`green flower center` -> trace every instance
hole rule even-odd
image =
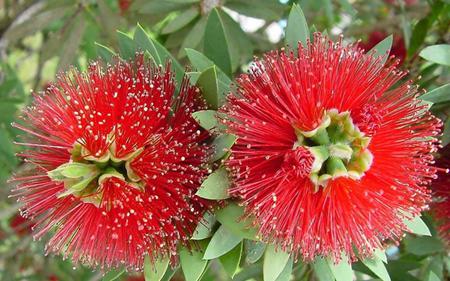
[[[142,152],[142,148],[122,158],[118,158],[114,157],[115,146],[113,144],[109,151],[99,158],[93,156],[84,149],[80,144],[76,143],[71,152],[71,158],[70,162],[61,165],[55,169],[47,172],[48,176],[54,181],[63,182],[66,190],[57,197],[72,195],[77,197],[97,203],[101,200],[100,187],[105,180],[111,177],[115,177],[137,188],[142,189],[141,179],[135,174],[130,165],[133,160]]]
[[[365,136],[353,122],[349,112],[339,112],[335,108],[325,112],[322,123],[315,129],[310,131],[304,131],[296,130],[297,137],[297,141],[294,145],[294,149],[301,147],[308,149],[314,155],[314,160],[309,175],[310,179],[314,183],[316,191],[321,187],[326,187],[327,183],[330,179],[335,179],[341,177],[347,177],[353,179],[360,179],[370,167],[373,160],[373,156],[367,148],[372,138]]]

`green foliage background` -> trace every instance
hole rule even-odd
[[[303,14],[309,24],[309,30],[327,32],[334,40],[342,33],[345,41],[369,41],[374,31],[395,35],[394,44],[397,37],[405,46],[405,59],[401,67],[408,69],[420,87],[429,91],[422,98],[432,104],[432,111],[446,123],[442,141],[444,146],[450,142],[450,48],[450,0],[385,1],[343,0],[314,0],[292,1],[262,0],[132,0],[125,1],[106,0],[5,0],[0,2],[0,280],[139,280],[140,276],[121,272],[111,272],[106,275],[63,260],[59,257],[44,256],[44,241],[33,242],[26,222],[16,226],[18,204],[9,195],[12,185],[6,181],[15,171],[27,169],[27,164],[19,162],[14,154],[22,149],[13,143],[18,132],[9,125],[17,119],[19,111],[31,100],[30,89],[41,92],[58,72],[68,70],[71,65],[84,70],[89,61],[101,57],[108,60],[116,52],[125,58],[134,56],[135,50],[145,50],[148,57],[162,65],[167,57],[172,59],[179,79],[185,70],[192,80],[204,89],[206,99],[212,109],[216,109],[223,101],[233,77],[247,70],[253,56],[259,56],[266,51],[305,40],[307,27]],[[349,270],[359,280],[422,280],[433,281],[448,278],[450,263],[446,247],[437,234],[432,216],[426,213],[424,220],[433,236],[407,235],[401,245],[393,245],[388,250],[387,277],[383,276],[384,263],[357,262],[349,269],[335,268],[320,260],[312,265],[297,263],[268,249],[263,257],[265,246],[250,240],[253,233],[239,233],[240,239],[233,240],[234,231],[224,245],[228,253],[217,260],[192,265],[189,272],[190,280],[234,280],[261,280],[275,273],[274,280],[345,280]],[[223,175],[219,169],[209,183],[216,189],[201,188],[201,197],[219,199],[226,197],[217,183]],[[184,280],[181,270],[171,269],[161,278],[165,280]],[[214,140],[218,147],[230,147],[235,140],[230,136],[223,135]],[[218,219],[222,225],[239,230],[228,218],[226,214],[219,215]],[[278,272],[265,272],[267,263],[276,264],[282,261]],[[208,119],[215,112],[200,112],[196,117],[201,123]],[[224,249],[214,248],[205,254],[215,257]],[[388,39],[376,47],[381,51],[389,48]],[[189,253],[181,253],[181,261],[188,260]],[[219,148],[215,160],[224,156]],[[233,214],[239,209],[228,209]],[[214,125],[203,123],[204,127]]]

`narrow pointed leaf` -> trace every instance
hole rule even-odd
[[[244,209],[234,203],[230,203],[230,204],[216,212],[216,217],[219,222],[236,235],[252,240],[256,240],[256,236],[257,232],[256,228],[253,227],[251,220],[247,219],[241,219],[244,214]]]
[[[295,50],[299,41],[305,46],[310,35],[309,29],[304,15],[302,10],[299,5],[293,4],[288,18],[286,30],[285,43]]]
[[[169,263],[169,259],[165,258],[165,259],[155,261],[153,264],[148,256],[145,257],[144,266],[144,271],[145,281],[160,281],[164,275],[167,270]]]
[[[197,7],[193,7],[182,12],[165,26],[162,30],[161,34],[167,34],[172,33],[182,28],[188,24],[193,20],[199,15],[199,10]]]
[[[380,258],[376,257],[371,258],[362,260],[362,263],[365,265],[382,280],[385,281],[391,281],[390,277],[387,271],[383,262]]]
[[[429,230],[427,225],[423,221],[420,217],[421,216],[417,216],[411,220],[405,219],[404,222],[409,229],[408,233],[409,232],[419,235],[430,236],[431,236],[430,230]]]
[[[120,31],[117,32],[118,37],[119,49],[121,57],[125,59],[129,59],[134,57],[136,52],[135,45],[132,38],[128,35]]]
[[[334,281],[335,279],[333,274],[326,260],[322,258],[317,258],[312,265],[314,272],[315,276],[317,277],[318,281]]]
[[[231,250],[242,241],[243,238],[235,234],[228,230],[225,226],[220,226],[213,236],[206,250],[203,258],[207,260],[214,259],[223,255],[227,253]]]
[[[178,56],[180,58],[186,55],[186,48],[197,48],[200,44],[205,32],[205,28],[207,20],[207,17],[201,17],[188,33],[182,42]]]
[[[245,240],[245,244],[246,262],[249,263],[255,263],[262,257],[264,253],[266,248],[266,244],[262,242],[257,241]]]
[[[384,64],[389,57],[389,54],[392,46],[393,40],[393,35],[390,35],[384,39],[372,48],[368,53],[374,53],[378,56],[383,56],[382,64],[383,63]]]
[[[436,104],[437,103],[449,102],[450,100],[450,83],[449,83],[434,89],[427,93],[419,97],[423,100],[431,102]]]
[[[185,277],[186,281],[196,281],[200,280],[203,274],[207,267],[208,261],[203,259],[204,249],[202,248],[206,247],[206,243],[200,243],[201,249],[197,249],[190,251],[185,248],[181,249],[179,253],[180,257],[180,262],[184,277]]]
[[[343,254],[342,258],[338,264],[335,264],[333,260],[331,259],[326,259],[332,274],[336,280],[337,281],[346,281],[353,280],[353,271],[351,265],[348,260],[348,258],[344,255]]]
[[[198,196],[206,199],[215,200],[220,200],[229,198],[228,187],[229,189],[230,183],[228,173],[226,169],[223,167],[218,169],[211,174],[204,180],[196,194]]]
[[[264,281],[275,281],[280,276],[289,260],[290,254],[281,250],[280,248],[276,249],[274,245],[268,245],[265,252],[263,266],[263,273]]]
[[[243,247],[243,242],[242,242],[238,245],[232,250],[226,254],[220,257],[219,259],[222,265],[230,278],[233,279],[239,266],[241,259]]]
[[[215,66],[212,66],[201,73],[197,80],[197,85],[201,90],[203,96],[210,107],[214,109],[217,109],[219,105],[219,98],[218,94],[219,94],[217,74]]]
[[[201,110],[203,111],[199,111],[192,113],[193,118],[197,121],[200,126],[207,130],[211,130],[217,127],[218,127],[218,121],[216,115],[217,112],[213,110]]]
[[[194,240],[200,240],[211,237],[212,235],[213,228],[216,223],[216,221],[215,217],[212,213],[208,212],[206,212],[203,218],[198,224],[191,239]]]
[[[97,55],[101,57],[103,60],[107,62],[111,62],[112,58],[117,55],[116,54],[114,51],[107,47],[99,43],[95,42],[96,52],[97,50]]]
[[[214,65],[214,63],[209,59],[201,53],[195,50],[191,49],[185,49],[187,55],[191,63],[197,70],[201,72]],[[230,91],[230,87],[231,81],[229,77],[218,67],[216,66],[217,75],[219,82],[219,92],[224,100],[225,95]]]
[[[211,162],[214,162],[221,159],[229,152],[231,147],[233,146],[237,139],[238,138],[234,135],[230,134],[222,134],[215,138],[212,144],[214,148],[214,153]]]
[[[184,75],[184,69],[180,64],[172,55],[166,48],[157,41],[152,38],[150,38],[140,25],[138,25],[135,32],[133,39],[137,44],[138,49],[142,49],[143,51],[147,51],[151,54],[154,59],[156,63],[163,65],[163,66],[169,61],[171,62],[172,68],[175,72],[176,80],[180,83]]]
[[[209,58],[224,71],[227,75],[231,76],[232,71],[232,67],[230,53],[230,48],[229,43],[226,37],[223,22],[221,18],[217,9],[213,9],[210,13],[206,26],[205,30],[204,43],[204,51],[205,55]]]
[[[280,274],[275,281],[287,281],[291,280],[291,278],[293,267],[293,259],[294,258],[290,257],[284,268]]]
[[[450,44],[439,44],[437,45],[429,46],[422,50],[419,54],[419,56],[429,61],[444,65],[450,66]]]
[[[379,259],[380,259],[385,263],[387,263],[387,257],[385,251],[385,250],[380,249],[376,249],[374,253],[374,256],[378,258]]]
[[[148,38],[148,36],[142,26],[138,24],[136,29],[134,35],[133,39],[138,48],[139,49],[143,51],[148,51],[153,58],[157,65],[161,65],[164,63],[163,62],[160,57],[155,46],[152,41]]]

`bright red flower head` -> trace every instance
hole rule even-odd
[[[164,70],[145,63],[142,54],[133,62],[118,61],[105,69],[97,63],[91,64],[88,72],[84,74],[75,71],[60,78],[44,95],[35,95],[33,105],[24,111],[26,126],[14,125],[31,136],[24,144],[29,150],[20,155],[34,165],[34,170],[28,174],[15,177],[20,183],[14,193],[24,205],[24,213],[35,220],[37,230],[35,235],[38,239],[51,230],[56,230],[47,247],[47,252],[60,252],[90,266],[110,267],[125,266],[130,269],[142,270],[144,255],[149,255],[153,259],[168,257],[173,259],[178,244],[187,242],[205,210],[205,204],[194,195],[207,171],[205,165],[208,151],[204,143],[209,134],[201,129],[190,114],[202,108],[204,103],[199,99],[199,90],[184,79],[177,97],[174,78],[169,65]]]
[[[437,179],[433,182],[432,187],[434,199],[432,206],[432,210],[438,222],[439,231],[442,237],[450,244],[450,173],[449,175],[450,167],[450,144],[440,150],[440,156],[436,162],[436,166],[447,170],[441,173]]]
[[[436,150],[437,142],[436,136],[440,134],[440,122],[427,111],[427,106],[417,99],[417,88],[408,82],[392,87],[406,74],[396,69],[395,62],[383,67],[381,59],[365,53],[354,44],[344,46],[341,42],[335,43],[315,33],[314,41],[305,48],[299,46],[298,53],[272,52],[255,62],[249,74],[244,74],[237,81],[239,93],[230,96],[223,111],[228,117],[223,121],[238,138],[227,164],[234,177],[234,185],[230,191],[232,196],[240,198],[246,207],[246,215],[255,217],[260,236],[267,242],[275,242],[283,248],[301,254],[303,259],[309,261],[320,255],[333,257],[337,261],[343,252],[356,259],[355,248],[359,256],[368,256],[387,239],[399,240],[406,227],[402,219],[419,214],[431,200],[426,186],[435,175],[436,169],[432,167],[433,159],[431,152]]]

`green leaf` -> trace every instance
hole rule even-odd
[[[99,43],[95,42],[95,45],[98,56],[100,56],[103,60],[107,62],[111,62],[113,57],[117,55],[116,54],[114,51],[107,47]]]
[[[381,260],[385,263],[387,263],[387,257],[385,251],[385,250],[380,249],[376,249],[374,253],[374,256]]]
[[[200,126],[207,130],[211,130],[218,127],[219,125],[216,115],[217,112],[214,110],[203,110],[192,113],[192,117],[197,121]]]
[[[133,4],[131,5],[130,10],[139,12],[143,14],[154,15],[166,14],[174,11],[181,10],[185,9],[191,5],[192,1],[175,1],[171,0],[159,1],[139,0],[135,0]]]
[[[420,217],[421,216],[417,216],[411,220],[407,219],[404,220],[405,225],[409,228],[408,232],[409,232],[419,235],[431,236],[430,230],[429,230],[427,225],[425,223]]]
[[[382,260],[375,256],[372,258],[370,258],[362,260],[362,263],[365,265],[382,280],[385,281],[390,281],[391,279],[388,273]]]
[[[124,33],[120,31],[117,31],[119,50],[121,57],[125,59],[130,59],[135,57],[136,48],[133,40],[129,35]]]
[[[185,37],[181,45],[178,55],[179,58],[184,56],[186,52],[185,49],[188,48],[197,48],[200,44],[205,32],[205,28],[207,20],[207,17],[201,17],[195,24],[189,32]]]
[[[62,43],[57,70],[59,71],[63,71],[67,70],[70,65],[76,60],[77,51],[83,39],[83,37],[86,27],[86,21],[83,14],[82,15],[75,17],[73,25],[68,35]]]
[[[116,280],[122,276],[125,272],[125,270],[119,270],[121,271],[114,270],[109,272],[101,279],[104,281],[112,281]]]
[[[201,73],[197,80],[196,84],[201,90],[203,96],[208,104],[211,108],[216,109],[219,107],[219,94],[217,74],[215,65],[201,72]]]
[[[408,52],[407,50],[408,57],[412,57],[423,43],[425,40],[429,27],[429,19],[427,18],[423,18],[417,22],[413,29],[409,45]]]
[[[205,30],[204,41],[204,51],[205,55],[209,58],[224,71],[227,75],[231,76],[232,72],[232,66],[230,54],[230,49],[228,41],[226,37],[223,23],[221,18],[217,9],[213,9],[210,13],[206,26]]]
[[[167,34],[172,33],[182,28],[188,24],[196,18],[199,14],[199,9],[196,7],[192,7],[192,8],[185,10],[182,12],[165,26],[162,30],[161,33],[163,34]]]
[[[427,60],[438,64],[450,66],[450,44],[438,44],[440,45],[435,45],[427,47],[420,52],[419,56]]]
[[[164,66],[166,62],[170,60],[172,68],[175,71],[176,79],[180,84],[184,75],[184,69],[180,64],[172,55],[166,48],[157,41],[149,37],[143,28],[139,25],[137,25],[133,40],[138,43],[138,47],[143,49],[143,51],[148,51],[155,61],[155,62]]]
[[[190,251],[185,248],[181,249],[179,253],[180,257],[181,269],[182,267],[184,278],[185,276],[186,281],[196,281],[200,280],[203,274],[207,267],[208,261],[203,259],[204,249],[207,243],[200,243],[201,249],[194,250]]]
[[[437,274],[432,271],[431,270],[428,274],[428,276],[426,280],[427,281],[438,281],[442,280],[437,276]]]
[[[241,259],[243,247],[243,242],[241,242],[235,248],[219,258],[220,261],[225,270],[230,278],[233,279],[235,275],[237,270],[238,270]]]
[[[389,54],[392,46],[393,40],[393,35],[390,35],[381,41],[370,50],[369,51],[368,53],[373,53],[377,55],[378,56],[384,56],[384,58],[382,61],[383,65],[389,57]]]
[[[242,241],[243,238],[229,231],[226,227],[222,225],[218,229],[213,236],[205,252],[203,259],[208,259],[206,260],[214,259],[223,255],[227,253],[231,250]]]
[[[405,249],[408,252],[418,256],[422,256],[429,255],[445,251],[445,247],[441,241],[435,237],[430,236],[426,236],[412,237],[408,236],[408,237],[404,239]]]
[[[144,266],[144,272],[145,280],[148,281],[160,281],[164,275],[167,270],[169,263],[169,259],[167,258],[160,260],[156,260],[153,264],[148,256],[145,257]]]
[[[203,182],[197,192],[196,195],[203,198],[213,200],[220,200],[229,198],[228,190],[230,183],[227,170],[223,167],[218,169],[208,176]]]
[[[234,71],[243,64],[247,64],[252,59],[254,46],[250,40],[248,36],[242,29],[239,23],[232,19],[229,14],[225,12],[221,9],[219,9],[219,15],[222,20],[224,27],[225,34],[229,48],[230,58],[232,67],[232,71]]]
[[[216,211],[216,217],[219,222],[236,235],[248,239],[252,240],[256,240],[257,230],[253,227],[250,219],[242,219],[244,212],[243,208],[234,203],[230,203],[225,207]]]
[[[185,51],[191,63],[197,70],[201,72],[211,67],[212,66],[214,66],[214,62],[213,62],[208,58],[201,53],[195,50],[187,48]]]
[[[203,218],[198,224],[195,230],[191,239],[194,240],[200,240],[211,237],[214,226],[216,223],[216,219],[214,215],[210,212],[206,212],[203,217]]]
[[[137,27],[134,34],[133,39],[138,48],[139,49],[143,51],[148,51],[151,56],[152,56],[154,60],[157,65],[163,65],[164,62],[161,59],[155,46],[151,40],[149,40],[149,38],[147,34],[143,28],[140,24],[137,24]]]
[[[212,144],[214,148],[214,153],[212,158],[211,161],[214,162],[222,158],[228,153],[230,149],[234,144],[238,138],[234,135],[230,134],[222,134],[215,138]]]
[[[244,15],[251,17],[264,19],[268,21],[275,21],[279,20],[283,13],[285,8],[279,1],[267,0],[248,0],[244,1],[240,0],[229,0],[225,2],[225,6],[230,9]]]
[[[262,242],[258,241],[245,240],[245,242],[246,262],[251,264],[256,262],[262,257],[264,253],[266,248],[266,244]]]
[[[201,53],[195,50],[191,49],[185,49],[187,55],[191,63],[197,70],[201,72],[209,68],[215,64]],[[221,97],[225,97],[226,94],[230,89],[231,80],[221,69],[216,66],[217,76],[219,81],[218,86],[219,84],[219,93],[221,93]]]
[[[425,100],[434,103],[441,103],[450,101],[450,83],[449,83],[434,89],[427,93],[419,97],[423,100]]]
[[[332,274],[336,280],[337,281],[346,281],[353,280],[353,273],[351,265],[346,255],[344,254],[343,253],[342,258],[338,264],[334,263],[333,259],[329,258],[328,257],[327,262]]]
[[[284,268],[275,281],[287,281],[291,280],[292,271],[293,267],[293,259],[294,258],[290,257]]]
[[[304,15],[302,10],[299,5],[293,3],[288,19],[287,23],[285,41],[286,45],[289,45],[292,49],[296,49],[299,41],[305,46],[310,35],[308,26]]]
[[[263,268],[263,273],[264,281],[275,281],[280,275],[283,271],[290,257],[290,254],[281,250],[282,249],[276,249],[274,245],[271,244],[267,246],[264,257]]]
[[[313,267],[314,273],[315,275],[319,281],[334,281],[335,279],[333,274],[326,260],[322,258],[317,258],[312,265]]]

